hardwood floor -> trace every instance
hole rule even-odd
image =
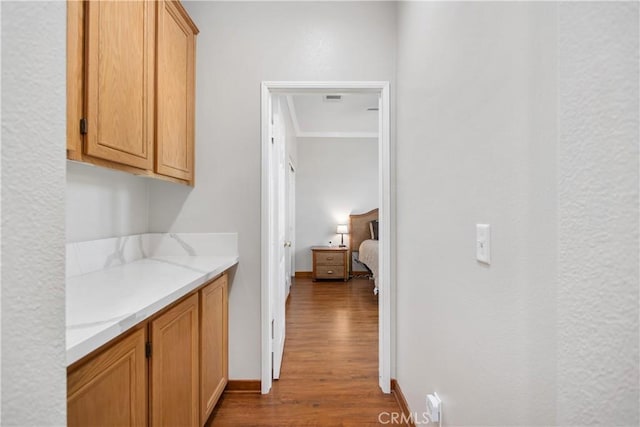
[[[348,282],[313,282],[309,279],[297,278],[292,286],[287,306],[287,317],[285,350],[280,379],[274,382],[270,395],[248,394],[224,394],[209,421],[209,426],[355,426],[388,425],[390,417],[381,413],[401,412],[393,394],[384,395],[378,387],[378,299],[372,292],[373,284],[365,279],[353,279]]]

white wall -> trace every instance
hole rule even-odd
[[[444,402],[445,425],[554,425],[556,406],[556,297],[555,274],[556,265],[555,58],[555,5],[523,3],[431,3],[410,2],[398,4],[397,233],[397,378],[412,410],[424,412],[426,394],[437,390]],[[489,223],[492,227],[492,264],[488,267],[475,261],[475,223]]]
[[[148,207],[148,185],[149,179],[118,171],[74,162],[67,162],[66,205],[66,232],[67,242],[75,242],[127,235],[146,233],[148,229],[149,218]]]
[[[192,190],[162,182],[150,183],[150,231],[239,231],[240,264],[230,291],[230,378],[235,379],[260,379],[260,116],[260,83],[264,80],[391,80],[393,85],[395,73],[395,7],[393,3],[375,2],[316,3],[278,2],[187,2],[185,6],[201,31],[198,37],[196,92],[196,187]]]
[[[398,244],[398,377],[413,410],[422,411],[425,392],[439,390],[445,400],[446,424],[483,424],[638,425],[638,4],[405,4],[399,5],[399,101],[397,162]],[[168,183],[152,182],[150,230],[240,231],[241,264],[231,291],[231,378],[259,378],[259,158],[259,81],[264,80],[391,80],[394,88],[395,7],[389,3],[188,4],[200,29],[198,67],[198,186],[194,189]],[[2,425],[64,425],[66,404],[64,335],[65,13],[64,3],[2,2]],[[493,225],[493,264],[489,269],[474,263],[474,223],[487,221]]]
[[[335,233],[337,224],[347,224],[351,213],[364,213],[378,207],[378,140],[374,138],[298,138],[298,164],[296,186],[296,271],[312,271],[311,247],[317,245],[340,244],[340,236]],[[345,245],[349,245],[349,236],[345,234]]]
[[[557,305],[558,353],[558,425],[640,425],[639,365],[638,345],[639,271],[638,259],[639,147],[639,35],[638,3],[595,3],[559,4],[558,9],[558,269]]]
[[[397,376],[413,411],[424,411],[424,395],[435,390],[444,398],[445,425],[638,425],[638,388],[638,4],[401,3],[398,14],[398,118],[397,177],[398,245]],[[474,255],[475,223],[492,224],[492,266],[477,264]]]
[[[2,285],[1,287],[2,279],[2,243],[2,202],[1,191],[0,194],[0,424],[2,419],[2,332],[2,317],[1,313],[2,299]],[[0,54],[0,85],[1,87],[2,73],[1,75],[2,65],[2,57]],[[2,178],[1,167],[0,170],[0,189],[2,189]],[[0,154],[2,147],[2,135],[0,131]],[[0,23],[2,19],[2,7],[0,7]],[[0,110],[0,119],[1,121],[2,114]],[[1,34],[0,36],[0,45],[1,43]],[[1,105],[1,99],[0,101],[0,107]],[[1,165],[1,158],[0,163]]]
[[[65,302],[64,286],[65,280],[64,192],[65,178],[65,85],[66,6],[61,2],[2,2],[2,89],[2,305],[1,309],[2,325],[2,417],[0,424],[7,426],[66,425]]]

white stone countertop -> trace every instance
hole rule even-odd
[[[238,263],[238,256],[170,255],[145,258],[109,268],[67,278],[66,295],[66,333],[67,367],[73,363],[194,290]]]

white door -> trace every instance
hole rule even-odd
[[[287,283],[285,298],[289,296],[292,277],[294,276],[295,268],[295,170],[291,162],[290,164],[289,162],[287,170],[287,198],[286,203],[287,207],[286,232],[285,256],[286,260],[286,285]]]
[[[272,300],[271,311],[272,315],[273,359],[272,371],[274,379],[278,379],[280,375],[285,339],[285,310],[287,282],[286,277],[286,248],[287,244],[286,237],[286,195],[285,186],[286,172],[285,149],[285,135],[279,97],[273,97],[272,136],[272,176],[271,180],[273,201],[272,208],[272,270],[274,276],[272,282]]]

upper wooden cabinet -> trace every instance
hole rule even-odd
[[[85,153],[89,155],[143,169],[151,169],[153,164],[154,130],[154,96],[155,4],[147,1],[91,1],[86,4],[86,133]]]
[[[158,3],[158,16],[157,83],[158,115],[156,168],[157,173],[189,181],[193,181],[194,145],[194,121],[195,35],[198,31],[180,4],[172,1],[163,0]]]
[[[68,1],[67,62],[67,114],[68,118],[67,155],[69,159],[88,162],[129,172],[193,185],[194,171],[194,128],[195,36],[198,30],[180,3],[166,0],[120,1]]]

